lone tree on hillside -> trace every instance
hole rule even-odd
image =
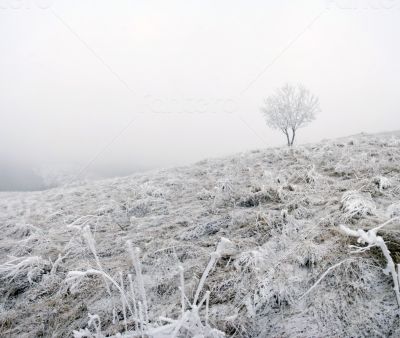
[[[272,128],[281,130],[286,136],[288,146],[293,146],[297,129],[303,127],[315,119],[316,114],[320,111],[319,100],[307,89],[303,85],[294,86],[287,84],[284,86],[276,90],[275,94],[266,99],[262,111],[265,115],[267,125]]]

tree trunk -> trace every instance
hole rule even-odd
[[[283,130],[283,131],[286,136],[287,140],[287,144],[290,148],[291,144],[291,143],[288,130],[286,129]]]
[[[293,146],[296,134],[296,129],[294,128],[292,128],[292,138],[290,144],[290,146]]]

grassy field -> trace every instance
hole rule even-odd
[[[400,262],[400,198],[400,132],[375,135],[364,134],[297,147],[263,149],[219,159],[207,160],[188,166],[30,193],[0,193],[0,336],[5,337],[218,337],[400,337],[399,307],[396,300],[394,276],[384,270],[388,262],[378,245],[360,241],[342,231],[343,227],[368,230],[393,220],[377,232],[387,245],[394,265]]]

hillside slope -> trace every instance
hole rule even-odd
[[[126,337],[154,336],[159,337],[192,337],[197,331],[199,336],[220,337],[222,332],[231,337],[400,337],[399,312],[391,277],[383,273],[386,263],[380,250],[375,248],[354,253],[351,245],[363,246],[339,231],[337,225],[344,224],[353,229],[369,229],[400,215],[400,133],[377,135],[362,135],[289,149],[279,148],[256,151],[222,159],[206,160],[190,166],[89,183],[81,186],[60,188],[40,192],[0,194],[0,337],[99,337],[120,334]],[[390,250],[395,263],[400,263],[400,222],[395,220],[380,231]],[[206,279],[200,279],[221,238],[230,239],[222,241]],[[208,309],[206,300],[197,313],[188,305],[208,295],[210,291]],[[182,315],[181,292],[181,266],[183,270],[185,309]],[[128,241],[141,250],[130,255]],[[142,279],[137,260],[134,268],[131,258],[136,255],[141,263]],[[98,315],[88,325],[89,315]],[[133,279],[130,293],[128,273]]]

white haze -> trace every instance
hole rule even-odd
[[[320,98],[322,112],[313,124],[298,133],[300,143],[364,132],[375,132],[399,129],[400,46],[398,40],[400,29],[400,1],[224,1],[88,1],[2,0],[0,6],[0,35],[2,48],[0,55],[0,190],[33,189],[41,186],[40,177],[31,170],[66,167],[96,177],[123,175],[140,170],[184,164],[203,159],[252,149],[285,144],[280,133],[267,129],[259,109],[263,99],[284,83],[302,83]]]

